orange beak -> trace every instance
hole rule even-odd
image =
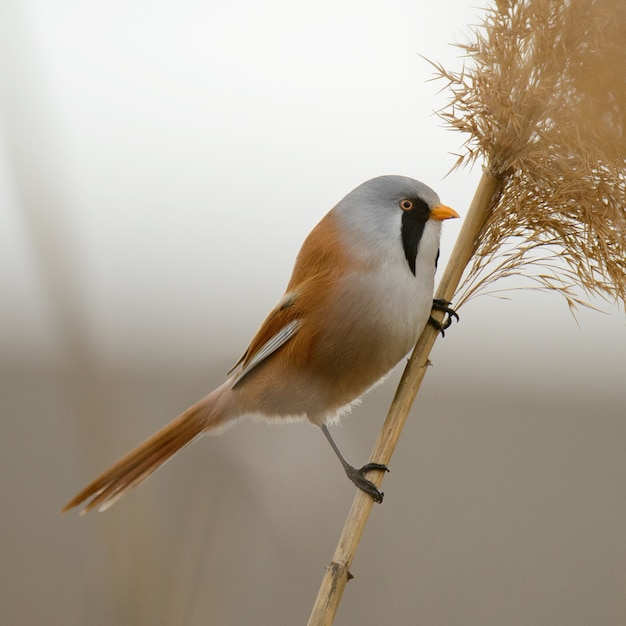
[[[431,209],[429,215],[430,219],[437,220],[439,221],[454,218],[459,218],[460,216],[451,208],[442,204],[438,204]]]

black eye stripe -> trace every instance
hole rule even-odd
[[[416,275],[416,258],[420,242],[425,225],[429,218],[429,214],[430,210],[427,204],[420,198],[408,198],[401,201],[400,205],[407,200],[413,201],[413,207],[409,210],[403,210],[402,216],[401,233],[402,244],[407,262],[412,273]]]

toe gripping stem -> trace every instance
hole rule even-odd
[[[449,328],[452,323],[452,319],[454,318],[459,322],[459,317],[455,310],[450,306],[450,302],[444,299],[436,298],[433,301],[432,310],[442,311],[448,316],[442,323],[430,316],[429,323],[441,332],[443,338],[445,335],[445,330]]]

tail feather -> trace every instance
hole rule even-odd
[[[99,476],[75,496],[61,511],[64,512],[86,502],[80,514],[84,514],[95,508],[102,511],[108,508],[127,492],[145,480],[176,453],[191,443],[205,431],[218,425],[212,394],[186,411],[147,440],[138,446]]]

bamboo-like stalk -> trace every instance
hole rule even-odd
[[[308,626],[328,626],[333,623],[344,589],[351,575],[349,570],[373,506],[373,499],[361,491],[357,491],[330,565],[327,568],[308,622]],[[410,410],[429,364],[429,355],[439,332],[429,323],[422,333],[404,371],[395,395],[370,457],[372,461],[388,464],[398,441]],[[437,297],[451,301],[464,270],[475,251],[478,239],[486,223],[503,183],[503,178],[497,177],[486,168],[480,181],[438,288]],[[372,479],[379,487],[383,476],[382,472]],[[432,312],[434,317],[441,319],[444,314]]]

